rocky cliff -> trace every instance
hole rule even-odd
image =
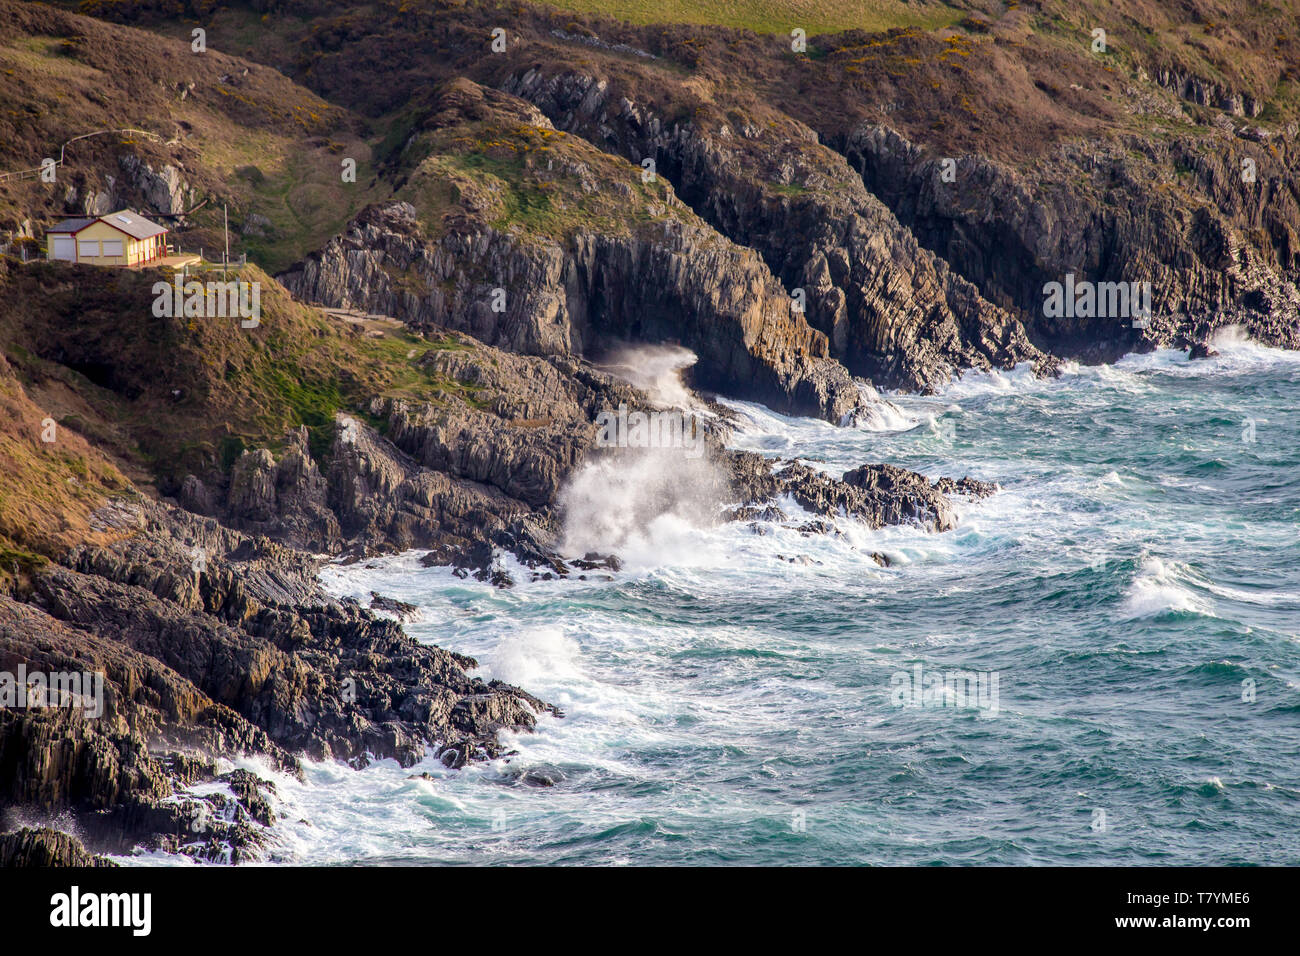
[[[75,708],[0,709],[0,797],[8,822],[70,814],[90,850],[122,853],[144,844],[229,863],[261,855],[274,817],[263,794],[271,785],[241,771],[218,774],[215,755],[259,755],[275,768],[297,773],[297,754],[364,765],[373,759],[394,758],[409,766],[431,747],[449,767],[501,753],[497,729],[531,730],[539,714],[553,709],[517,688],[467,677],[474,661],[409,639],[396,623],[324,597],[314,581],[314,565],[302,553],[228,530],[174,508],[142,501],[117,506],[136,515],[139,531],[112,546],[74,549],[32,581],[30,592],[0,597],[0,671],[103,673],[103,713],[91,716]],[[187,789],[203,780],[228,784],[235,796],[193,797]]]
[[[530,730],[557,712],[522,689],[475,678],[472,659],[411,640],[396,622],[320,593],[316,563],[419,548],[426,562],[506,588],[519,571],[545,578],[618,573],[617,545],[572,532],[588,501],[574,489],[586,479],[602,494],[640,452],[597,445],[598,417],[622,405],[664,411],[665,398],[608,356],[629,346],[676,345],[695,355],[676,400],[706,413],[704,466],[662,468],[628,499],[635,520],[691,492],[701,519],[832,534],[843,520],[951,530],[959,519],[955,499],[994,493],[980,480],[928,477],[874,462],[834,476],[801,462],[726,451],[730,415],[714,392],[844,424],[870,411],[858,374],[888,386],[934,391],[962,370],[1028,363],[1047,375],[1062,356],[1101,360],[1161,343],[1189,346],[1230,321],[1268,343],[1298,346],[1295,14],[1210,0],[1182,9],[1142,3],[1123,16],[1108,2],[971,3],[955,26],[817,35],[800,51],[781,38],[707,26],[642,27],[512,3],[375,4],[364,19],[342,3],[203,4],[216,50],[196,58],[174,40],[37,5],[0,0],[0,93],[16,106],[1,118],[0,159],[23,168],[87,129],[141,128],[153,135],[88,141],[51,190],[32,180],[0,182],[0,210],[19,258],[31,259],[41,227],[58,216],[127,203],[172,216],[190,245],[215,244],[218,205],[233,210],[236,248],[257,262],[239,272],[264,290],[259,326],[154,315],[150,289],[161,274],[0,259],[0,444],[10,465],[0,477],[0,670],[87,670],[104,674],[104,714],[91,720],[74,708],[0,708],[0,862],[63,865],[144,845],[227,863],[263,857],[273,843],[277,800],[270,782],[218,762],[242,754],[293,774],[302,758],[412,763],[431,750],[450,767],[503,754],[499,730]],[[1043,313],[1044,286],[1071,273],[1086,281],[1150,282],[1154,315],[1144,329],[1114,316],[1063,319]],[[165,8],[97,3],[101,16],[175,28]],[[59,80],[47,90],[22,80],[32,68]],[[1109,46],[1090,47],[1093,23],[1108,23]],[[509,23],[504,50],[487,46],[497,23]],[[356,312],[327,317],[313,303]]]
[[[247,771],[222,769],[217,759],[248,754],[291,774],[302,757],[344,760],[359,768],[379,757],[411,764],[430,751],[451,767],[502,754],[499,730],[530,730],[553,708],[521,689],[472,677],[473,660],[407,638],[398,623],[321,594],[314,577],[320,555],[363,556],[418,547],[425,560],[506,588],[514,582],[500,559],[508,552],[539,578],[617,572],[617,555],[566,548],[565,525],[577,505],[564,492],[577,471],[602,461],[618,469],[635,450],[598,447],[599,416],[620,406],[663,410],[663,398],[629,382],[636,366],[599,367],[573,355],[519,355],[438,326],[416,334],[393,322],[363,330],[295,303],[268,278],[260,326],[146,316],[153,275],[12,262],[1,270],[0,340],[15,363],[0,366],[1,437],[14,465],[0,484],[0,544],[12,569],[0,590],[0,671],[103,673],[104,713],[92,719],[72,708],[0,708],[0,824],[15,831],[3,845],[16,863],[59,862],[147,847],[233,864],[273,854],[277,800],[271,783]],[[906,521],[940,532],[956,521],[948,494],[970,490],[893,469],[884,483],[723,450],[730,412],[683,391],[695,407],[706,408],[707,471],[672,468],[645,501],[700,491],[699,474],[709,476],[709,520],[744,520],[760,532],[776,521],[816,535],[849,516],[875,526]],[[782,513],[778,501],[788,495],[820,520]],[[76,832],[79,846],[41,826]]]
[[[661,75],[636,75],[630,67],[584,72],[538,65],[502,77],[501,87],[537,104],[554,121],[605,149],[639,163],[649,159],[674,185],[683,199],[722,234],[761,253],[772,272],[797,294],[811,324],[828,335],[832,354],[854,372],[887,386],[927,391],[946,383],[957,369],[1011,366],[1023,360],[1047,364],[1015,319],[983,300],[975,287],[949,270],[943,260],[926,251],[837,154],[820,145],[817,134],[803,123],[754,102],[741,101],[727,111],[680,80],[674,87]],[[675,119],[664,110],[685,111],[687,119]],[[655,107],[666,97],[672,105]]]
[[[1300,221],[1294,190],[1300,110],[1294,98],[1295,12],[1215,0],[1187,9],[1144,4],[1126,14],[1103,0],[1074,4],[1043,0],[1021,5],[968,2],[969,15],[952,27],[814,36],[800,52],[783,39],[709,26],[636,27],[603,18],[570,18],[527,7],[512,11],[506,49],[484,56],[481,41],[503,10],[489,2],[390,15],[328,48],[309,39],[281,64],[322,95],[370,116],[388,116],[402,102],[422,104],[428,77],[465,76],[530,102],[556,126],[631,164],[650,161],[684,204],[726,239],[756,251],[787,293],[802,289],[808,323],[827,336],[829,354],[880,384],[925,390],[944,382],[957,369],[1029,361],[1048,371],[1052,355],[1097,361],[1156,345],[1189,346],[1223,324],[1240,324],[1260,340],[1291,348],[1298,340],[1295,240]],[[1068,275],[1091,283],[1150,283],[1153,316],[1146,328],[1134,328],[1129,314],[1064,320],[1044,313],[1045,286]],[[353,83],[362,62],[382,64],[381,81]]]
[[[462,329],[488,343],[528,354],[592,356],[620,341],[681,344],[699,356],[693,371],[696,386],[758,400],[796,414],[815,414],[837,422],[858,405],[857,393],[844,369],[829,359],[827,337],[811,327],[789,293],[750,250],[729,242],[683,207],[668,185],[553,128],[548,118],[521,100],[461,80],[447,84],[431,99],[426,120],[416,127],[403,152],[399,200],[368,209],[322,249],[279,278],[287,287],[310,302],[396,316],[416,328],[435,326]]]

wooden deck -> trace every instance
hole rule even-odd
[[[178,270],[188,266],[192,266],[201,263],[201,256],[181,254],[182,255],[173,255],[156,258],[134,268],[150,268],[163,267]]]

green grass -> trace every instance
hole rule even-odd
[[[243,246],[251,259],[273,274],[287,268],[331,236],[343,231],[348,221],[369,201],[380,196],[383,191],[369,187],[375,173],[369,161],[368,148],[353,141],[347,145],[303,150],[266,169],[252,162],[237,168],[248,171],[242,178],[250,195],[249,209],[271,221],[265,236],[250,235],[242,237]],[[357,161],[356,183],[343,183],[341,162],[344,155]],[[214,229],[220,217],[219,209],[212,213]]]
[[[0,589],[11,591],[17,587],[23,576],[30,577],[49,564],[49,559],[45,556],[7,542],[6,538],[0,537]]]
[[[15,567],[22,572],[30,573],[47,565],[49,562],[47,557],[21,548],[9,546],[0,546],[0,572],[12,571]]]
[[[481,386],[448,378],[418,364],[428,351],[474,351],[473,346],[467,344],[451,333],[432,339],[425,339],[404,331],[393,331],[378,339],[366,339],[359,347],[377,363],[388,369],[390,380],[381,393],[385,397],[413,399],[437,404],[440,399],[453,397],[461,399],[471,406],[482,409],[490,406],[491,402],[484,397],[485,389]]]
[[[6,378],[0,363],[0,422],[20,416],[27,420],[0,433],[0,459],[15,466],[13,476],[0,469],[0,533],[29,548],[34,545],[7,530],[33,526],[33,515],[66,511],[66,507],[45,509],[46,498],[77,499],[86,511],[125,482],[91,455],[91,449],[71,439],[74,432],[90,435],[143,476],[179,482],[188,473],[203,475],[214,465],[226,472],[246,449],[264,447],[279,455],[288,429],[307,426],[312,455],[324,459],[334,439],[336,413],[356,411],[376,395],[442,405],[463,402],[475,408],[489,408],[495,394],[471,381],[457,381],[422,359],[429,351],[474,350],[475,344],[447,331],[429,340],[394,326],[376,338],[291,300],[254,265],[238,272],[263,284],[261,325],[251,331],[230,320],[157,320],[144,331],[135,316],[148,313],[153,275],[84,269],[74,289],[59,266],[39,262],[0,276],[0,342],[18,378]],[[46,445],[37,438],[43,416],[20,398],[21,383],[59,382],[87,404],[68,417],[69,444]],[[111,354],[117,379],[113,387],[95,385],[80,372],[7,344],[14,339],[33,341],[32,323],[38,323],[51,355],[69,351],[73,365],[87,354]],[[6,507],[11,496],[25,503],[22,510]]]
[[[472,147],[468,152],[436,153],[424,161],[401,195],[413,202],[423,223],[432,234],[440,230],[443,212],[465,199],[473,198],[493,228],[547,241],[566,237],[578,229],[612,233],[626,231],[630,223],[651,219],[647,204],[664,202],[666,188],[661,184],[647,186],[639,182],[640,171],[616,159],[602,155],[584,143],[568,141],[555,132],[522,128],[513,134]],[[589,192],[580,189],[577,180],[567,175],[550,176],[544,164],[561,151],[567,160],[582,160],[593,182],[605,187]],[[632,184],[634,192],[630,202],[608,186],[617,176]],[[675,215],[671,209],[660,206],[658,215]],[[553,145],[544,145],[549,137]]]
[[[242,454],[246,448],[244,441],[237,436],[227,436],[220,440],[218,450],[220,465],[223,472],[228,472],[233,464]]]
[[[1292,121],[1300,115],[1300,84],[1293,80],[1283,79],[1277,85],[1258,118],[1262,122],[1280,124]]]
[[[757,33],[787,35],[796,27],[804,29],[809,36],[855,29],[877,31],[912,26],[933,29],[954,24],[966,13],[941,3],[905,3],[900,0],[725,0],[559,0],[550,5],[562,10],[610,16],[638,24],[680,23],[749,29]]]
[[[514,225],[521,226],[530,233],[551,236],[562,236],[569,224],[558,203],[554,202],[546,186],[531,179],[522,158],[502,158],[482,152],[472,152],[465,155],[452,157],[451,162],[467,175],[490,178],[500,200],[500,215],[491,222],[494,227],[505,230]]]

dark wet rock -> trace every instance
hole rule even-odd
[[[479,750],[471,745],[458,745],[446,748],[439,753],[439,760],[450,769],[461,769],[474,759]]]
[[[241,807],[255,820],[263,826],[272,826],[276,816],[268,797],[275,794],[275,784],[260,778],[246,770],[238,769],[216,778],[228,786]]]
[[[525,784],[532,787],[547,788],[552,787],[565,780],[565,774],[557,768],[546,765],[530,768],[522,773],[520,780]]]
[[[420,563],[423,567],[448,567],[453,565],[458,552],[444,545],[421,556]]]
[[[742,521],[783,522],[789,519],[786,513],[774,505],[756,506],[752,505],[744,505],[730,509],[724,513],[723,521]]]
[[[404,622],[416,619],[420,616],[420,610],[416,605],[380,595],[372,590],[371,595],[370,609],[394,614],[399,620]]]
[[[846,473],[841,480],[797,462],[777,464],[751,453],[738,453],[732,457],[733,487],[739,498],[753,502],[769,501],[781,494],[789,495],[805,510],[826,517],[845,515],[856,518],[876,528],[892,524],[916,524],[938,532],[955,527],[955,515],[947,499],[922,476],[889,465],[868,465]],[[820,519],[805,530],[811,533],[823,533],[833,526]]]
[[[494,567],[486,571],[480,572],[474,576],[490,583],[495,587],[503,589],[513,587],[515,582],[512,576],[502,568]]]
[[[72,626],[38,608],[0,596],[0,669],[11,671],[22,661],[30,670],[102,674],[99,714],[61,707],[0,709],[0,816],[9,808],[22,808],[25,814],[71,815],[82,840],[92,853],[126,853],[136,846],[178,848],[182,839],[212,839],[249,846],[256,842],[256,824],[193,811],[194,804],[170,799],[195,783],[216,780],[216,765],[208,754],[258,755],[279,769],[296,774],[297,761],[247,718],[218,702],[170,666],[102,632]]]
[[[1206,342],[1196,342],[1191,345],[1189,352],[1189,360],[1199,360],[1217,357],[1221,354]]]
[[[616,555],[603,555],[593,552],[589,552],[580,559],[573,559],[568,563],[573,567],[586,570],[606,569],[616,571],[622,570],[622,563]]]
[[[1000,488],[995,482],[986,482],[969,477],[964,477],[960,479],[941,477],[933,483],[936,490],[945,495],[951,496],[958,495],[974,499],[982,499],[998,492]]]
[[[0,834],[0,868],[19,867],[111,867],[117,864],[92,855],[76,837],[50,828],[24,829],[13,832]]]
[[[816,534],[833,534],[835,531],[835,525],[830,521],[822,519],[815,519],[799,525],[796,529],[801,535],[808,536]]]
[[[787,494],[806,510],[820,517],[797,528],[803,533],[830,533],[835,527],[826,519],[845,515],[862,521],[874,528],[898,524],[913,524],[935,532],[954,529],[957,519],[948,495],[960,495],[979,499],[997,491],[997,485],[970,478],[942,478],[933,483],[922,475],[890,465],[864,465],[837,478],[798,462],[775,462],[753,453],[730,453],[733,495],[750,503],[728,513],[734,520],[753,520],[759,504]],[[784,520],[782,512],[775,508],[760,520]]]
[[[863,465],[842,475],[844,484],[864,492],[866,500],[852,509],[847,509],[849,513],[868,514],[874,526],[914,523],[935,531],[949,530],[956,526],[956,517],[946,497],[923,476],[891,465]]]
[[[394,621],[377,618],[351,601],[333,602],[320,592],[309,556],[263,539],[254,539],[165,505],[144,505],[141,532],[107,547],[76,547],[34,579],[30,604],[0,596],[0,667],[103,672],[103,713],[94,720],[67,708],[0,710],[0,809],[19,806],[51,814],[71,812],[91,852],[125,853],[140,845],[234,864],[257,858],[266,850],[265,828],[274,822],[270,785],[241,769],[218,777],[211,755],[258,754],[283,771],[299,772],[292,752],[364,765],[376,756],[414,764],[428,751],[452,750],[451,764],[499,754],[498,730],[531,730],[538,714],[554,709],[511,685],[470,678],[474,660],[411,640]],[[225,782],[231,793],[174,800],[198,782]]]

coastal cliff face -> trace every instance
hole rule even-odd
[[[1189,346],[1224,324],[1241,324],[1258,339],[1289,348],[1297,343],[1296,178],[1295,17],[1285,11],[1209,1],[1188,12],[1144,4],[1123,14],[1101,0],[1070,4],[1045,0],[1027,5],[968,3],[969,15],[944,30],[851,31],[812,38],[797,52],[786,39],[704,26],[645,27],[485,4],[382,15],[359,35],[343,15],[320,14],[347,42],[323,44],[303,35],[295,57],[256,48],[323,96],[374,118],[425,109],[429,80],[462,77],[528,101],[558,128],[634,165],[649,161],[683,204],[726,239],[755,251],[788,293],[802,289],[808,324],[826,335],[830,356],[879,384],[925,391],[940,385],[958,369],[1030,362],[1049,372],[1055,356],[1097,361],[1160,345]],[[1149,283],[1153,316],[1137,329],[1128,314],[1065,318],[1045,313],[1046,286],[1070,275],[1086,283]],[[511,26],[504,50],[485,53],[482,39],[501,18]],[[355,82],[362,62],[376,66],[373,80]]]
[[[473,760],[504,757],[499,731],[527,731],[556,709],[519,688],[473,677],[474,660],[406,637],[399,623],[322,594],[314,577],[321,555],[356,558],[414,548],[426,550],[424,562],[509,588],[508,553],[532,576],[565,578],[618,570],[616,554],[565,551],[566,487],[577,471],[594,462],[622,466],[627,449],[598,447],[599,416],[618,408],[665,409],[660,398],[616,376],[636,365],[600,368],[571,355],[519,355],[440,327],[417,334],[394,322],[364,331],[295,303],[267,277],[259,327],[151,315],[152,275],[36,264],[4,264],[0,335],[15,364],[0,367],[4,445],[14,464],[0,484],[0,525],[7,573],[0,589],[0,672],[103,674],[102,714],[47,707],[0,708],[0,802],[9,860],[26,863],[73,861],[145,847],[232,864],[273,854],[277,800],[272,783],[248,771],[224,769],[217,759],[246,755],[293,774],[302,758],[365,764],[388,757],[408,766],[431,752],[453,769]],[[806,534],[828,533],[845,514],[870,524],[913,523],[939,532],[955,525],[949,494],[970,492],[900,470],[884,485],[723,450],[730,412],[714,404],[703,440],[717,469],[716,519],[791,525]],[[820,521],[787,516],[777,503],[788,494]],[[671,470],[666,486],[649,490],[670,497],[692,478]],[[42,824],[75,828],[77,843]],[[373,607],[403,609],[377,595]]]
[[[1296,106],[1288,97],[1297,28],[1248,11],[1224,29],[1231,4],[1206,2],[1197,22],[1142,5],[1126,20],[1105,3],[973,4],[955,27],[816,36],[797,54],[785,39],[705,26],[637,27],[512,3],[378,4],[364,24],[346,4],[261,3],[268,19],[222,6],[209,57],[190,57],[176,40],[34,4],[0,1],[0,55],[60,76],[66,103],[1,69],[0,159],[17,170],[86,129],[144,129],[155,135],[88,140],[52,191],[34,180],[0,184],[8,258],[0,259],[0,441],[10,466],[0,478],[0,670],[102,672],[106,710],[96,719],[62,708],[0,708],[0,831],[0,864],[67,864],[145,846],[228,863],[267,855],[277,806],[271,782],[217,761],[244,754],[291,774],[303,759],[413,763],[432,751],[449,767],[506,754],[497,734],[561,716],[526,690],[474,677],[475,661],[410,639],[398,623],[322,593],[314,577],[321,557],[354,560],[418,548],[424,563],[506,588],[519,573],[555,579],[618,571],[614,543],[574,549],[568,527],[584,505],[574,481],[641,461],[597,442],[599,417],[621,407],[667,411],[663,396],[605,361],[625,348],[675,346],[692,353],[681,397],[704,416],[708,471],[667,467],[631,510],[705,490],[714,520],[824,535],[840,520],[948,531],[958,524],[957,500],[996,492],[978,479],[931,478],[881,463],[830,475],[801,461],[725,451],[732,416],[715,393],[845,425],[870,412],[862,382],[930,393],[964,370],[1030,365],[1046,376],[1066,357],[1102,360],[1161,344],[1188,347],[1229,322],[1272,344],[1298,348]],[[259,327],[152,314],[152,274],[37,262],[40,225],[124,204],[170,218],[186,248],[217,248],[225,210],[265,309]],[[1120,317],[1047,317],[1043,287],[1069,273],[1083,281],[1150,282],[1154,314],[1144,329]],[[100,16],[174,27],[161,11],[104,3]],[[1114,54],[1089,51],[1087,17],[1113,21]],[[501,53],[485,46],[501,18],[510,26]],[[134,72],[108,71],[110,50]]]
[[[664,95],[664,81],[647,91],[647,77],[612,68],[609,74],[536,66],[503,78],[501,87],[538,105],[554,123],[636,163],[648,158],[677,188],[681,197],[723,235],[758,251],[787,288],[799,290],[809,322],[828,336],[832,353],[854,373],[891,387],[928,391],[947,382],[958,368],[1007,368],[1021,361],[1046,362],[1014,318],[982,299],[974,285],[951,273],[942,259],[929,254],[837,154],[820,145],[815,131],[758,103],[740,103],[730,111],[689,93],[681,82],[667,94],[681,99],[690,110],[688,121],[673,121],[643,97]]]
[[[462,80],[449,83],[430,100],[428,120],[416,127],[402,154],[397,200],[365,210],[345,231],[280,278],[287,288],[308,301],[395,316],[415,328],[459,328],[494,346],[536,355],[593,355],[621,341],[679,344],[699,357],[693,371],[696,386],[758,400],[790,413],[818,415],[836,423],[858,405],[857,391],[842,366],[828,359],[827,337],[810,326],[794,300],[753,252],[724,239],[681,204],[668,184],[552,128],[549,120],[522,100]]]
[[[494,139],[508,141],[518,129],[542,131],[532,156],[527,136],[513,136],[527,166],[551,174],[539,177],[555,192],[610,197],[624,207],[601,232],[590,231],[588,209],[539,243],[517,224],[505,235],[484,221],[492,197],[477,205],[464,198],[440,241],[430,242],[418,226],[416,207],[399,202],[361,214],[346,231],[280,279],[306,300],[397,316],[410,323],[454,326],[500,346],[540,354],[598,350],[603,340],[675,341],[696,351],[695,384],[836,421],[855,404],[845,376],[826,356],[883,384],[927,391],[948,381],[956,369],[1047,362],[1014,318],[983,300],[976,289],[923,249],[838,155],[818,145],[813,131],[795,121],[736,120],[700,106],[689,122],[669,123],[604,76],[532,69],[501,81],[511,99],[463,80],[451,81],[428,107],[437,124],[462,126],[495,108]],[[419,195],[420,174],[447,173],[426,159],[397,194]],[[506,294],[499,313],[491,310],[494,288]],[[420,130],[405,151],[420,154]],[[573,136],[549,135],[554,121]]]
[[[1288,349],[1300,346],[1295,316],[1300,306],[1295,245],[1300,216],[1286,163],[1294,151],[1294,129],[1281,138],[1281,152],[1260,147],[1220,129],[1204,140],[1127,137],[1116,143],[1063,146],[1036,168],[1033,179],[1001,162],[983,157],[965,157],[956,166],[962,190],[942,189],[939,161],[892,129],[872,124],[856,127],[842,139],[844,151],[865,182],[908,223],[922,242],[994,298],[1032,315],[1032,330],[1055,351],[1111,359],[1150,341],[1185,346],[1226,325],[1242,324],[1254,339]],[[1042,316],[1043,287],[1069,273],[1099,282],[1150,282],[1154,315],[1150,335],[1141,334],[1119,316],[1112,322],[1055,320]],[[1254,182],[1242,181],[1243,168],[1254,170]]]

